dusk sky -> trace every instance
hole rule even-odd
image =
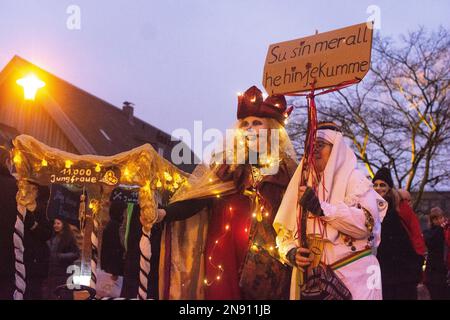
[[[0,69],[16,54],[85,90],[119,107],[127,100],[135,103],[135,112],[138,117],[170,133],[177,128],[192,130],[194,120],[203,120],[204,128],[226,129],[234,123],[236,115],[236,91],[243,91],[255,83],[261,88],[262,71],[268,46],[272,43],[298,38],[313,34],[316,30],[327,31],[366,21],[370,14],[366,12],[369,5],[379,5],[381,16],[381,34],[396,36],[422,25],[432,30],[441,25],[449,27],[450,1],[443,0],[423,1],[320,1],[231,0],[213,1],[188,0],[168,1],[120,1],[4,0],[0,0]],[[65,24],[70,15],[65,12],[70,5],[77,5],[81,10],[81,30],[69,30]]]

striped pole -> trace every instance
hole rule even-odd
[[[98,238],[97,234],[98,230],[98,224],[97,220],[93,217],[93,229],[91,233],[91,250],[92,248],[91,255],[91,272],[90,287],[95,289],[96,288],[97,278],[97,272],[98,250]]]
[[[15,229],[13,237],[15,258],[15,290],[13,296],[14,300],[23,300],[24,295],[26,287],[26,274],[24,260],[24,221],[26,214],[26,209],[22,207],[20,211],[19,207],[18,207],[16,220],[15,225]]]
[[[148,287],[148,279],[150,271],[151,246],[150,239],[150,232],[146,233],[143,227],[142,231],[142,235],[140,241],[140,266],[139,279],[138,300],[146,300],[148,297],[147,293]]]

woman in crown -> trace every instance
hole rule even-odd
[[[291,177],[296,168],[295,153],[284,127],[285,122],[292,109],[287,108],[284,96],[270,96],[264,100],[261,91],[253,86],[238,98],[237,124],[232,139],[228,139],[224,150],[215,154],[211,166],[199,165],[186,185],[181,188],[173,197],[169,206],[158,211],[160,216],[167,223],[161,252],[160,283],[160,299],[287,299],[289,293],[290,267],[280,262],[275,242],[275,232],[272,226],[273,219]]]

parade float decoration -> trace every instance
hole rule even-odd
[[[110,194],[118,186],[138,188],[138,200],[141,212],[142,234],[140,245],[141,252],[138,299],[147,299],[147,281],[150,270],[150,259],[151,255],[150,236],[152,227],[157,219],[157,204],[163,193],[174,193],[186,180],[186,175],[162,157],[148,144],[112,156],[78,155],[59,150],[48,146],[30,136],[20,135],[14,139],[10,154],[12,175],[17,179],[18,189],[16,198],[17,204],[17,216],[14,235],[15,261],[15,286],[14,299],[22,300],[26,289],[26,272],[23,258],[24,248],[23,241],[25,216],[34,212],[36,208],[37,185],[48,186],[54,184],[60,184],[74,186],[82,190],[79,209],[80,228],[83,235],[83,242],[81,268],[79,278],[81,283],[95,292],[98,257],[101,249],[101,233],[109,217]]]
[[[314,35],[294,40],[277,43],[270,45],[267,54],[265,63],[262,83],[269,95],[282,94],[289,96],[302,96],[307,98],[308,118],[304,149],[302,173],[299,186],[308,185],[317,191],[317,180],[308,181],[308,177],[316,171],[313,154],[317,128],[317,113],[315,97],[344,89],[361,81],[370,69],[371,53],[374,21],[371,21],[323,33],[318,33]],[[300,205],[297,222],[299,233],[299,239],[301,247],[311,247],[306,237],[306,222],[308,214],[302,214]],[[304,272],[299,272],[296,280],[300,289],[304,281]],[[300,291],[296,298],[300,298]]]

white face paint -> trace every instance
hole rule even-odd
[[[259,131],[263,129],[267,130],[270,129],[268,120],[265,118],[250,116],[241,120],[239,124],[239,129],[242,130],[246,138],[249,148],[254,151],[258,151],[259,135]]]

